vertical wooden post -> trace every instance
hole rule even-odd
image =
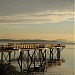
[[[15,60],[15,56],[16,52],[14,50],[14,58]]]
[[[21,71],[21,73],[23,69],[22,68],[23,56],[23,52],[24,51],[20,50],[20,54],[18,59],[17,60]],[[19,60],[20,60],[20,61],[19,62]]]
[[[9,64],[10,66],[11,58],[11,52],[9,50],[8,54],[9,52]]]
[[[29,73],[29,50],[27,50],[28,55],[27,60],[27,69]]]
[[[52,63],[53,59],[53,50],[54,49],[50,48],[50,63]]]
[[[1,52],[1,62],[3,65],[3,52]]]
[[[52,62],[53,60],[53,47],[52,49]]]
[[[3,65],[3,50],[4,46],[2,44],[2,48],[1,51],[2,49],[1,56],[1,62]]]
[[[41,67],[41,49],[39,49],[39,55],[40,65]]]
[[[22,62],[23,57],[22,53],[24,52],[22,51],[20,51],[20,55],[21,61],[21,66],[20,64],[21,71],[22,73],[22,64],[23,60]]]
[[[46,48],[45,50],[45,66],[46,64]]]
[[[35,49],[34,51],[34,69],[35,67]]]
[[[20,51],[20,56],[21,62],[20,67],[22,73],[22,64],[23,60],[22,62],[23,56],[23,51]]]
[[[60,48],[57,48],[57,59],[59,62],[60,58]]]

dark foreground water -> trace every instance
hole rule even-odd
[[[66,45],[65,49],[61,52],[61,58],[64,58],[65,59],[65,63],[61,63],[63,64],[59,66],[55,66],[49,67],[47,68],[47,72],[42,73],[38,73],[35,75],[75,75],[75,64],[74,66],[75,60],[74,61],[75,57],[75,54],[74,56],[75,52],[75,45]],[[18,66],[17,62],[12,62],[13,65],[15,65],[17,70],[20,70]]]

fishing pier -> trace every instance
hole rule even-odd
[[[17,63],[20,69],[20,72],[28,72],[26,73],[35,72],[43,72],[47,70],[47,68],[53,65],[61,65],[62,61],[63,63],[64,61],[61,57],[61,52],[65,47],[65,45],[59,44],[44,44],[36,43],[38,44],[34,43],[35,44],[31,43],[9,43],[6,45],[0,45],[0,56],[1,54],[0,58],[1,56],[0,60],[0,64],[6,64],[11,65],[12,60],[13,61],[17,61]],[[16,56],[19,51],[19,54],[17,58],[16,57]],[[12,51],[14,53],[12,56]],[[7,52],[7,56],[6,54]],[[13,56],[13,60],[12,58]]]

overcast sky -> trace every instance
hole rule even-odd
[[[48,39],[46,40],[61,39],[71,40],[73,41],[75,36],[74,35],[74,0],[0,0],[0,38],[4,38],[19,39]]]

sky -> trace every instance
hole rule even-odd
[[[64,39],[70,41],[75,41],[74,38],[75,40],[74,27],[75,29],[74,20],[74,13],[75,15],[74,6],[74,0],[0,0],[0,39],[38,39],[49,40]]]

